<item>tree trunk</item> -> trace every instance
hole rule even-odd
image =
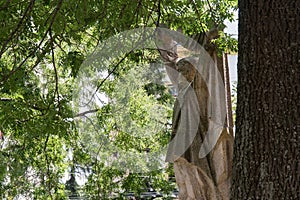
[[[300,45],[299,41],[300,35],[300,0],[284,0],[239,0],[239,38],[237,115],[233,167],[233,182],[231,192],[231,199],[273,199],[300,199],[300,178],[299,174],[300,166],[299,162],[300,158],[299,150],[300,146],[299,136],[300,130],[299,110],[300,84]]]
[[[200,158],[199,155],[200,148],[208,131],[209,112],[209,108],[208,104],[209,94],[206,83],[203,80],[200,74],[196,74],[193,84],[193,88],[196,94],[198,100],[200,121],[198,131],[196,137],[187,150],[184,155],[183,155],[174,161],[174,169],[176,180],[179,190],[179,200],[225,200],[230,198],[230,188],[232,172],[233,137],[227,131],[228,129],[224,128],[216,144],[210,153],[204,158]],[[214,56],[217,68],[222,70],[222,62],[217,62],[222,60],[222,58],[216,59],[216,56]],[[173,126],[177,127],[180,122],[173,120]],[[178,134],[175,127],[174,136]],[[175,104],[174,112],[176,113],[176,106]],[[222,102],[225,106],[226,101]]]
[[[228,131],[232,137],[234,135],[233,132],[233,128],[234,124],[233,123],[232,106],[231,94],[230,79],[230,75],[228,63],[228,57],[227,53],[223,53],[223,62],[224,76],[224,80],[226,95],[226,103],[227,121],[227,125]]]
[[[203,49],[198,52],[200,56],[195,56],[195,52],[189,53],[195,49],[196,44],[192,42],[180,43],[182,41],[174,41],[171,37],[173,33],[162,30],[158,30],[158,39],[157,46],[166,65],[168,74],[173,84],[178,86],[178,96],[174,107],[172,123],[172,137],[169,146],[166,160],[170,162],[174,162],[174,169],[176,180],[179,190],[179,199],[184,200],[224,200],[229,199],[229,195],[231,179],[233,144],[233,137],[227,131],[224,125],[226,114],[224,116],[224,121],[217,124],[218,128],[214,127],[216,131],[209,130],[211,122],[215,120],[214,116],[222,113],[222,109],[218,110],[211,106],[224,107],[224,114],[226,111],[224,85],[223,59],[217,56],[215,49],[211,43],[201,44],[209,48],[205,48],[209,54],[205,53]],[[208,135],[219,134],[217,138],[208,140],[210,142],[215,141],[212,146],[202,158],[199,153]],[[218,93],[218,105],[211,104],[212,100],[216,97],[211,93]],[[178,44],[182,45],[187,49],[181,48],[177,48]],[[220,88],[214,86],[220,86],[224,93],[220,92]],[[176,71],[180,72],[179,76],[174,73]],[[211,84],[207,83],[212,80]]]

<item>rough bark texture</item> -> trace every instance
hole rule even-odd
[[[299,134],[300,130],[299,106],[300,88],[300,0],[239,0],[239,47],[238,70],[238,91],[237,114],[233,169],[233,181],[231,193],[231,198],[236,200],[245,199],[300,199],[300,156],[299,152],[300,146]]]

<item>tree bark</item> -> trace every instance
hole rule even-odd
[[[237,200],[244,199],[300,199],[300,166],[299,162],[300,158],[299,150],[300,146],[299,136],[300,130],[299,108],[300,84],[300,45],[299,41],[300,35],[300,0],[294,0],[239,0],[239,38],[238,69],[238,87],[236,128],[233,167],[233,180],[231,192],[231,199]]]
[[[233,123],[232,106],[231,94],[230,79],[230,75],[228,63],[228,57],[227,53],[223,53],[223,62],[224,76],[224,80],[226,95],[226,102],[227,120],[227,125],[228,131],[232,137],[234,135],[233,132],[233,128],[234,124]]]

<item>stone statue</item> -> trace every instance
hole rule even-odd
[[[179,198],[183,200],[189,199],[202,200],[202,199],[209,200],[229,199],[231,173],[233,141],[233,137],[228,133],[226,128],[221,128],[220,134],[215,144],[210,152],[204,158],[199,156],[200,149],[208,133],[210,118],[209,98],[210,98],[209,90],[207,86],[207,77],[211,75],[206,71],[200,74],[198,65],[205,65],[206,62],[202,62],[199,57],[193,55],[184,57],[178,56],[178,47],[185,44],[178,44],[167,31],[160,30],[157,34],[159,41],[157,44],[158,49],[166,67],[167,72],[172,82],[178,89],[178,96],[174,105],[172,123],[172,135],[167,152],[166,161],[170,162],[174,162],[174,168],[176,180],[179,190]],[[185,51],[189,51],[188,46]],[[210,66],[201,66],[205,68]]]

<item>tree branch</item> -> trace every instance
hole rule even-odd
[[[59,92],[58,83],[59,79],[58,81],[58,74],[55,62],[54,48],[53,44],[54,46],[52,34],[51,28],[49,31],[50,39],[52,41],[51,46],[51,52],[52,62],[54,70],[55,76],[55,92],[53,98],[54,99],[55,99],[55,95],[57,95],[58,103],[58,108],[60,108],[59,104],[60,104]]]
[[[19,29],[20,29],[23,24],[23,22],[27,16],[32,10],[34,5],[35,0],[31,0],[23,15],[21,19],[18,23],[16,27],[13,32],[9,35],[8,39],[6,40],[2,46],[0,53],[0,58],[1,58],[9,42],[14,38],[15,34],[17,34]]]
[[[157,11],[158,17],[157,18],[156,27],[159,27],[161,15],[161,0],[158,0]]]
[[[214,12],[212,7],[209,1],[210,0],[206,0],[207,3],[209,7],[211,17],[216,27],[218,26],[217,22],[214,16],[213,17]]]
[[[85,114],[95,113],[100,110],[98,109],[94,109],[92,110],[87,111],[80,113],[76,114],[74,117],[74,118],[79,117],[87,115]]]
[[[55,10],[54,10],[52,18],[49,26],[41,40],[35,49],[31,51],[31,52],[20,64],[20,65],[11,71],[10,72],[7,76],[3,76],[3,77],[0,83],[4,83],[7,80],[22,67],[27,60],[39,49],[44,41],[52,26],[55,20],[56,16],[58,12],[61,7],[63,0],[60,0]],[[35,64],[33,68],[31,68],[32,71],[34,67],[36,67],[41,60],[41,58],[39,58],[37,59],[38,63]],[[52,41],[51,38],[49,42],[51,45]],[[45,53],[46,53],[46,51],[42,52]]]
[[[190,0],[190,1],[194,7],[196,13],[200,21],[201,19],[201,15],[194,0]],[[206,34],[206,32],[204,28],[200,22],[200,26],[202,30],[202,32]]]
[[[145,38],[141,41],[137,42],[136,46],[131,48],[133,49],[131,50],[125,54],[123,58],[122,58],[116,63],[114,67],[108,74],[100,83],[97,87],[95,91],[88,102],[84,105],[88,105],[91,102],[93,98],[105,82],[118,68],[121,63],[128,57],[128,55],[132,53],[136,48],[137,47],[142,43],[140,42],[144,42],[147,39],[153,36],[147,36],[149,37]]]

